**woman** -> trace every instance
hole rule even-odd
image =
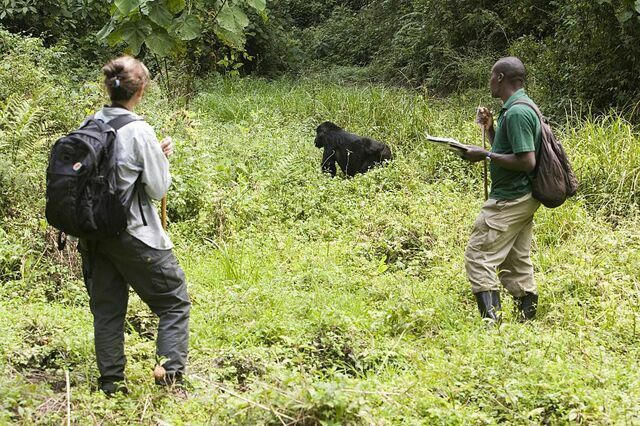
[[[155,368],[156,383],[164,385],[181,384],[187,358],[189,313],[191,304],[186,287],[185,276],[172,251],[172,243],[162,228],[158,214],[150,200],[163,198],[171,182],[168,159],[173,150],[172,141],[167,137],[159,144],[152,127],[132,112],[143,97],[149,78],[149,72],[143,63],[129,55],[109,61],[103,68],[105,86],[112,102],[93,116],[105,122],[117,119],[120,123],[130,121],[118,130],[116,142],[118,164],[117,186],[124,200],[132,200],[128,214],[126,231],[115,237],[90,243],[83,241],[79,244],[83,260],[83,270],[90,299],[90,306],[94,319],[95,350],[100,373],[99,384],[101,390],[108,394],[127,391],[124,381],[125,358],[124,351],[124,327],[130,286],[159,318],[156,352],[158,363],[163,365]]]

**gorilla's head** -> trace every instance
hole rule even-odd
[[[367,155],[368,159],[372,162],[382,162],[388,160],[392,160],[393,158],[391,151],[388,145],[383,143],[366,138],[363,138],[362,140],[364,151]]]
[[[389,161],[393,159],[393,156],[390,147],[385,144],[383,148],[380,152],[380,161],[384,161],[388,160]]]
[[[338,131],[343,129],[329,121],[325,121],[316,128],[316,137],[314,142],[316,147],[321,148],[324,146],[324,141],[327,134]]]

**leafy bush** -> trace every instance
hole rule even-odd
[[[538,99],[548,111],[561,116],[569,101],[588,104],[601,113],[611,106],[627,107],[631,113],[640,99],[640,74],[634,61],[640,54],[640,12],[634,2],[573,0],[566,2],[550,2],[539,0],[497,1],[489,3],[477,0],[466,1],[418,0],[413,2],[383,1],[370,1],[361,7],[335,6],[331,14],[316,2],[310,2],[302,10],[325,18],[314,20],[307,16],[292,22],[299,27],[292,32],[302,31],[306,55],[310,59],[318,59],[325,68],[328,63],[346,65],[370,65],[372,76],[387,81],[414,86],[426,85],[433,90],[443,93],[485,86],[490,67],[497,58],[510,54],[521,56],[537,89]],[[276,19],[286,20],[289,15],[295,15],[294,3],[289,3],[290,7],[281,7],[275,11]]]
[[[94,391],[97,375],[92,347],[92,321],[74,250],[56,253],[52,240],[56,234],[43,223],[43,181],[46,149],[30,151],[22,169],[0,156],[0,422],[60,423],[66,420],[65,370],[70,372],[72,422],[134,423],[253,424],[438,424],[633,423],[640,415],[637,373],[640,246],[637,206],[639,160],[637,130],[617,114],[582,121],[574,112],[557,128],[583,185],[580,194],[558,210],[541,209],[536,215],[533,257],[541,293],[538,321],[525,325],[515,322],[512,299],[504,297],[505,321],[499,328],[485,329],[464,277],[463,254],[471,223],[482,201],[482,167],[467,164],[424,141],[424,133],[450,135],[472,144],[482,140],[473,120],[474,109],[485,90],[440,100],[416,91],[371,85],[337,84],[350,67],[297,80],[217,78],[197,82],[200,92],[185,110],[168,102],[153,85],[140,110],[160,133],[174,136],[177,154],[171,159],[174,184],[169,193],[170,229],[177,256],[186,273],[193,302],[189,375],[194,390],[185,397],[155,387],[150,373],[154,363],[153,318],[134,295],[127,317],[127,376],[131,394],[110,399]],[[9,96],[33,110],[49,102],[46,133],[52,137],[96,105],[100,97],[92,74],[78,84],[44,66],[28,73],[48,52],[35,42],[24,58],[12,53],[25,45],[16,37],[3,59],[24,66],[25,76],[1,75],[18,89],[2,100],[3,109]],[[313,146],[314,127],[329,118],[351,131],[389,142],[396,156],[392,163],[354,178],[330,178],[319,171],[320,151]],[[28,87],[49,81],[53,95],[35,98]],[[10,134],[20,128],[10,119],[1,130]],[[479,65],[460,64],[471,76]]]

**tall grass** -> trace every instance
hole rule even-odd
[[[627,216],[638,213],[640,206],[640,138],[638,133],[630,123],[614,111],[608,115],[590,118],[575,126],[567,126],[563,134],[565,142],[575,160],[575,166],[581,182],[581,196],[590,208],[618,216]]]
[[[482,202],[482,171],[426,143],[424,133],[452,136],[468,143],[482,143],[473,119],[478,95],[436,101],[426,94],[376,86],[354,86],[328,82],[215,79],[203,83],[189,110],[166,113],[153,97],[144,111],[158,130],[174,136],[177,146],[172,166],[175,183],[169,194],[170,232],[188,279],[193,303],[190,363],[191,390],[186,398],[154,388],[150,379],[154,358],[153,321],[135,295],[128,315],[127,340],[129,396],[108,399],[92,391],[96,378],[92,348],[91,321],[86,299],[77,291],[49,301],[36,289],[45,284],[13,277],[0,291],[0,366],[0,419],[8,422],[47,423],[64,421],[64,370],[71,370],[72,418],[78,423],[149,424],[634,424],[640,420],[638,371],[640,234],[633,205],[637,200],[636,185],[629,173],[638,169],[638,134],[615,116],[558,127],[583,185],[579,196],[557,210],[541,209],[536,216],[533,257],[541,295],[539,320],[525,326],[515,321],[512,301],[505,293],[505,324],[488,330],[479,317],[464,274],[463,255],[469,229]],[[351,179],[330,178],[320,172],[320,151],[312,145],[315,126],[328,119],[352,131],[390,143],[397,157],[392,163]],[[625,150],[613,149],[612,139]]]

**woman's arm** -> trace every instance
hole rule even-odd
[[[144,186],[144,190],[150,198],[158,200],[164,196],[168,189],[171,183],[171,176],[169,172],[169,163],[167,157],[163,151],[163,147],[158,141],[152,128],[148,124],[142,130],[139,140],[139,156],[138,160],[142,168],[141,182]],[[169,149],[172,151],[172,144]]]

